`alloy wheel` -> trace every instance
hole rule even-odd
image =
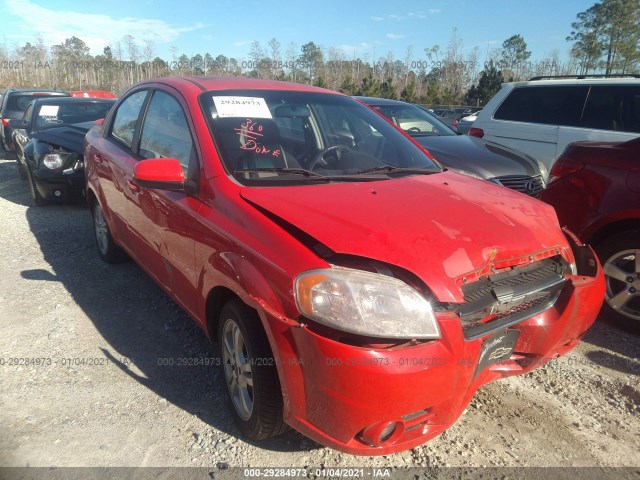
[[[224,370],[228,388],[232,402],[236,411],[241,418],[246,421],[251,417],[254,405],[253,373],[246,347],[244,337],[240,328],[236,322],[231,319],[227,319],[224,326],[222,344],[223,342],[223,353]]]
[[[628,249],[616,253],[609,258],[604,262],[603,269],[605,276],[606,288],[605,299],[611,308],[622,315],[640,322],[640,249]]]

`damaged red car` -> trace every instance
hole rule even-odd
[[[562,231],[551,206],[511,190],[442,169],[427,151],[372,110],[347,96],[309,86],[242,78],[185,77],[148,80],[125,92],[103,123],[87,133],[85,151],[87,190],[99,254],[110,263],[130,256],[186,310],[219,345],[230,410],[244,436],[260,440],[280,434],[290,426],[322,444],[344,452],[363,455],[381,455],[412,448],[436,436],[456,421],[478,388],[490,381],[525,372],[573,348],[595,319],[604,295],[603,274],[593,251]]]

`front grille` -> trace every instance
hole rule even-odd
[[[465,302],[457,307],[457,312],[461,319],[465,338],[470,340],[504,328],[541,313],[555,303],[564,285],[565,265],[558,256],[527,265],[512,268],[508,271],[486,276],[475,282],[463,286],[462,291]]]
[[[544,188],[544,183],[541,175],[534,176],[514,175],[509,175],[507,176],[501,176],[494,179],[502,185],[506,187],[528,195],[536,197],[541,193]]]

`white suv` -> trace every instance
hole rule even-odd
[[[487,104],[478,115],[469,134],[522,151],[535,158],[549,170],[568,144],[577,141],[624,141],[640,136],[640,76],[612,77],[574,77],[570,79],[563,77],[535,77],[529,81],[503,84],[501,89]]]

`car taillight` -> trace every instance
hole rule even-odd
[[[454,127],[457,127],[458,123],[457,119],[456,121],[455,119],[452,123],[453,128]]]
[[[9,121],[9,119],[7,118],[2,118],[2,122],[3,126],[8,127]]]
[[[548,186],[555,182],[559,180],[575,173],[583,168],[584,168],[584,163],[578,160],[574,159],[570,157],[560,157],[554,165],[551,170],[547,184]]]
[[[475,128],[471,127],[468,133],[469,136],[479,137],[477,138],[483,138],[484,134],[484,133],[483,129],[477,128]]]

